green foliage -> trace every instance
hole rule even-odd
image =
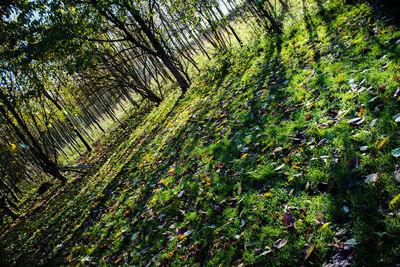
[[[247,48],[220,55],[211,63],[209,69],[198,78],[186,96],[180,99],[173,95],[138,121],[128,121],[131,136],[114,147],[96,171],[51,200],[43,212],[18,225],[1,240],[11,262],[37,264],[94,264],[133,265],[143,263],[158,265],[214,265],[251,264],[268,266],[321,265],[325,262],[336,263],[338,258],[355,265],[393,264],[399,257],[399,235],[397,153],[400,141],[394,116],[400,112],[398,95],[399,79],[399,46],[390,41],[400,39],[400,29],[384,19],[377,17],[365,2],[345,6],[344,1],[293,1],[293,8],[297,8],[296,22],[287,19],[283,36],[262,35],[260,42],[249,43]]]

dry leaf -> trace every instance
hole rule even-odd
[[[279,241],[278,239],[274,245],[274,248],[275,246],[278,250],[279,249],[286,245],[288,241],[287,239],[285,240],[279,239]]]
[[[313,245],[309,250],[307,254],[307,256],[306,256],[304,261],[306,261],[312,253],[313,252],[315,248],[315,244],[313,244]]]
[[[358,126],[364,122],[365,120],[365,118],[363,118],[357,117],[359,118],[355,118],[348,121],[348,123],[352,126]]]
[[[378,150],[382,148],[389,139],[390,137],[390,135],[385,138],[379,143],[377,148]]]
[[[285,165],[286,164],[283,164],[274,169],[274,171],[278,171],[282,169]]]

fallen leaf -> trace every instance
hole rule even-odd
[[[391,152],[393,156],[397,158],[398,157],[400,156],[400,148],[396,148],[398,149],[391,150],[393,151]]]
[[[273,142],[274,141],[270,142],[267,146],[262,149],[262,152],[264,152],[267,148],[273,144]]]
[[[119,262],[124,258],[122,257],[121,257],[115,261],[114,260],[114,264],[118,264],[118,262]]]
[[[398,208],[400,205],[400,195],[399,193],[396,197],[391,200],[389,205],[390,209],[394,210],[398,209]]]
[[[379,143],[377,148],[378,150],[382,148],[389,139],[390,137],[390,135],[385,138]]]
[[[394,95],[395,99],[396,98],[400,96],[400,86],[396,91]]]
[[[332,222],[328,222],[324,224],[322,224],[324,225],[320,228],[323,229],[330,225],[331,223]]]
[[[241,157],[241,159],[244,159],[248,156],[250,155],[248,154],[243,154]]]
[[[132,235],[131,240],[134,240],[138,237],[139,233],[140,232],[136,232],[136,233]]]
[[[288,227],[288,228],[293,226],[295,220],[294,219],[290,212],[291,211],[287,211],[284,216],[283,216],[281,220],[283,224],[287,227]]]
[[[304,261],[306,261],[312,253],[313,252],[315,248],[315,244],[313,244],[313,245],[309,250],[307,254],[307,256],[306,256]]]
[[[90,262],[92,258],[88,255],[87,255],[81,259],[82,264],[83,263],[87,263]]]
[[[400,182],[400,169],[399,171],[396,167],[396,170],[394,172],[394,177],[397,182]]]
[[[238,234],[234,236],[235,238],[235,239],[239,240],[244,234],[244,232],[240,233],[242,234]]]
[[[379,178],[379,174],[377,173],[373,173],[375,174],[368,175],[366,179],[365,178],[365,183],[369,184],[371,183],[375,183]]]
[[[357,112],[357,116],[361,116],[363,113],[365,109],[365,107],[361,107],[358,113]]]
[[[335,235],[336,237],[340,237],[345,235],[347,231],[346,229],[342,228],[340,229],[339,229]]]
[[[279,240],[278,239],[274,245],[274,248],[275,246],[278,250],[279,249],[286,245],[288,241],[287,239],[284,240],[280,239]]]
[[[16,145],[11,143],[10,144],[10,151],[15,151],[16,149]]]
[[[273,252],[271,249],[269,249],[260,254],[260,256],[263,256],[269,254]]]
[[[274,194],[270,192],[268,192],[264,194],[264,196],[265,198],[272,197]]]
[[[347,246],[351,247],[355,247],[357,244],[356,240],[354,239],[350,239],[346,241],[345,244]]]
[[[358,126],[364,122],[365,120],[365,118],[363,118],[357,117],[359,118],[355,118],[348,121],[348,123],[352,126]]]
[[[286,164],[283,164],[274,169],[274,171],[278,171],[282,169],[285,165]]]
[[[369,102],[369,104],[373,102],[378,98],[376,97],[374,97],[367,102],[368,104]]]
[[[400,122],[400,113],[398,114],[397,114],[392,117],[394,121],[395,119],[395,122]]]
[[[377,120],[378,119],[374,119],[374,121],[373,119],[369,125],[369,126],[370,131],[375,124],[376,124]]]

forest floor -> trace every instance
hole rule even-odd
[[[115,131],[98,142],[97,152],[87,161],[97,165],[90,173],[68,184],[26,219],[17,222],[1,239],[3,264],[34,265],[161,265],[242,265],[287,266],[332,264],[336,266],[391,264],[400,262],[400,167],[400,134],[398,126],[400,119],[400,29],[388,18],[382,16],[361,0],[352,5],[338,1],[298,2],[292,19],[286,14],[284,35],[278,36],[257,32],[243,49],[235,49],[217,56],[194,82],[190,92],[183,96],[173,95],[149,113],[133,116]]]

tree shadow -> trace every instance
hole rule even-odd
[[[175,235],[177,240],[191,230],[197,243],[182,239],[182,248],[191,246],[190,257],[194,257],[194,262],[207,262],[217,241],[223,249],[233,251],[226,260],[241,259],[245,251],[249,249],[241,237],[235,239],[228,237],[224,229],[218,240],[214,240],[215,230],[229,223],[223,219],[223,214],[236,207],[238,214],[233,214],[238,221],[242,214],[247,214],[264,225],[274,219],[278,222],[272,227],[285,228],[285,236],[294,239],[300,238],[295,231],[284,227],[278,211],[291,204],[291,193],[286,194],[272,207],[261,214],[246,209],[243,199],[253,195],[263,195],[268,190],[295,190],[293,196],[325,196],[328,201],[325,215],[337,226],[344,225],[356,235],[346,234],[340,238],[345,242],[355,237],[363,243],[346,255],[370,255],[369,259],[357,259],[357,263],[366,264],[375,260],[379,252],[367,253],[368,246],[363,242],[370,237],[374,244],[374,232],[383,229],[379,196],[366,186],[361,172],[342,159],[336,164],[327,165],[323,163],[319,165],[329,179],[328,183],[310,184],[311,189],[305,189],[308,180],[301,178],[291,186],[287,181],[287,175],[274,165],[259,177],[255,177],[254,172],[278,162],[285,162],[293,150],[302,149],[310,163],[314,153],[302,147],[304,129],[296,125],[297,136],[287,136],[287,146],[279,150],[278,143],[271,149],[262,130],[270,127],[280,131],[284,123],[296,121],[297,103],[287,103],[290,96],[286,85],[294,79],[295,71],[287,68],[283,62],[282,51],[284,44],[282,36],[270,36],[272,43],[265,51],[255,51],[263,54],[259,63],[248,60],[235,64],[241,67],[234,70],[228,66],[217,79],[208,81],[208,86],[219,90],[204,92],[194,106],[190,106],[191,96],[178,97],[168,111],[136,139],[125,145],[130,148],[123,154],[123,146],[112,148],[120,152],[115,154],[116,163],[123,163],[117,171],[110,171],[111,177],[99,192],[99,196],[79,206],[90,215],[77,212],[68,218],[67,223],[80,219],[80,226],[68,225],[63,230],[64,235],[71,234],[69,241],[49,259],[45,259],[42,264],[54,265],[66,263],[65,257],[74,247],[87,245],[94,241],[85,235],[90,226],[107,227],[103,216],[111,212],[108,202],[115,203],[112,208],[124,207],[122,214],[113,213],[115,224],[122,219],[127,228],[117,247],[107,243],[120,228],[112,226],[98,242],[91,256],[99,259],[112,250],[107,257],[108,262],[116,262],[122,254],[130,264],[151,263],[157,251],[165,251],[174,241],[168,237]],[[46,244],[47,237],[59,227],[61,221],[55,221],[40,236],[45,241],[38,244],[37,248],[46,253],[25,255],[18,264],[37,262],[46,254],[50,254],[56,243]],[[311,13],[303,1],[305,25],[310,44],[319,41]],[[321,52],[312,46],[314,66],[318,74],[317,86],[321,87],[328,81],[320,62]],[[204,200],[197,201],[196,185],[203,184],[204,188],[208,187],[206,178],[213,183],[215,196],[210,196]],[[71,187],[69,194],[52,201],[54,205],[65,197],[66,202],[73,202],[84,185],[83,181]],[[187,109],[187,113],[173,133],[169,133],[167,128],[170,124],[177,123],[178,117]],[[149,151],[157,155],[148,166],[140,166]],[[164,203],[148,204],[157,196],[163,194],[168,195]],[[185,216],[192,211],[197,222],[185,221]],[[269,162],[258,162],[258,155],[268,155]],[[135,197],[135,206],[124,206],[130,197]],[[319,4],[319,12],[324,18],[327,13]],[[272,100],[267,103],[263,97],[266,91]],[[175,196],[170,191],[178,186],[182,186]],[[163,178],[173,180],[172,185],[161,182]],[[306,137],[317,138],[316,143],[323,142],[315,135],[310,134]],[[332,249],[325,256],[332,256],[338,252]],[[308,62],[300,62],[299,68],[305,68]],[[328,18],[325,26],[334,29]],[[306,256],[299,251],[293,258]],[[276,120],[272,123],[266,119],[270,115]],[[272,130],[268,140],[275,141]],[[125,194],[122,188],[127,188],[132,195]],[[324,259],[317,259],[313,262],[322,264]],[[253,64],[260,64],[253,73]],[[72,207],[67,205],[60,213]],[[166,258],[162,264],[171,264]],[[239,225],[236,230],[245,231]],[[81,264],[91,264],[89,260]],[[242,199],[234,198],[241,194]],[[177,230],[171,230],[174,224]],[[201,151],[208,151],[202,156]],[[186,141],[190,140],[190,147]]]

